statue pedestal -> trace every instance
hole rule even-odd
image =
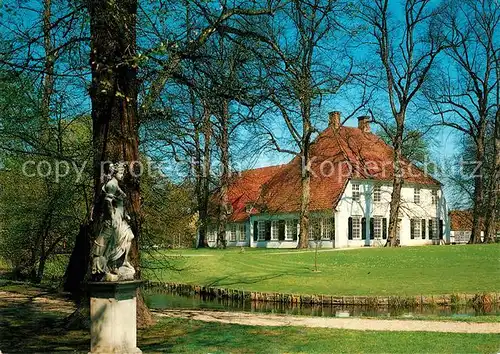
[[[136,290],[144,281],[132,280],[134,281],[100,282],[89,282],[88,286],[90,298],[91,336],[91,353],[141,353],[141,351],[137,346],[136,305]]]

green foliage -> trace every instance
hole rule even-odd
[[[241,254],[238,249],[228,249],[224,251],[210,249],[204,250],[169,251],[171,265],[184,270],[180,272],[169,270],[154,273],[164,281],[195,284],[255,291],[307,294],[350,295],[372,295],[376,296],[395,295],[421,295],[488,292],[497,292],[500,279],[498,262],[492,262],[500,251],[500,244],[486,245],[446,246],[429,246],[394,248],[375,248],[351,250],[318,250],[318,267],[322,272],[313,272],[314,266],[313,251],[250,249]],[[147,271],[144,276],[154,278]]]
[[[0,172],[0,216],[0,255],[18,277],[27,277],[40,282],[44,273],[46,263],[56,252],[70,252],[74,239],[87,212],[86,205],[90,202],[85,198],[90,195],[90,168],[91,130],[89,117],[53,118],[45,120],[41,117],[36,88],[32,85],[29,77],[10,73],[1,73],[7,79],[1,82],[0,108],[3,113],[0,117],[0,160],[2,168]]]
[[[147,249],[151,247],[157,248],[186,247],[193,247],[196,237],[197,217],[195,211],[195,204],[196,198],[193,192],[193,188],[188,182],[177,184],[173,183],[168,179],[159,175],[159,171],[154,171],[145,175],[141,181],[141,193],[143,201],[142,210],[144,217],[143,232],[142,236],[143,240],[141,247]]]

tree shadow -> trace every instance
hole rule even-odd
[[[64,319],[68,315],[62,312],[48,311],[44,311],[30,298],[27,299],[10,301],[0,301],[0,350],[6,353],[54,352],[88,352],[90,340],[88,330],[83,330],[71,331],[64,329]]]
[[[289,275],[298,275],[299,271],[294,272],[289,272],[271,273],[263,275],[253,276],[246,276],[235,274],[227,275],[222,277],[210,279],[204,285],[208,287],[222,287],[241,284],[254,284],[265,281]],[[306,273],[309,274],[309,272]]]

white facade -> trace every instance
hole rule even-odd
[[[317,239],[319,248],[339,248],[373,246],[384,246],[386,242],[392,189],[390,182],[383,183],[369,180],[349,180],[335,210],[310,213],[310,223],[315,231],[311,231],[309,245],[315,248]],[[442,190],[437,186],[405,184],[402,189],[400,215],[399,238],[401,246],[413,246],[431,244],[450,243],[448,212]],[[287,214],[261,214],[253,215],[244,223],[228,223],[226,230],[226,245],[241,247],[245,246],[267,248],[296,248],[298,243],[299,223],[299,213]],[[208,227],[207,237],[210,247],[216,246],[216,229]]]

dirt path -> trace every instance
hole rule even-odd
[[[500,323],[477,323],[442,321],[404,320],[384,320],[352,318],[312,317],[247,313],[210,311],[203,310],[163,310],[154,312],[160,316],[175,318],[184,318],[208,322],[214,322],[258,326],[296,326],[358,330],[389,331],[413,331],[440,332],[467,333],[500,333]]]

